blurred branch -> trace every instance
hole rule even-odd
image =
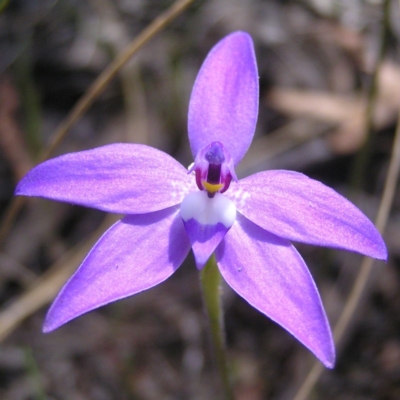
[[[61,123],[55,132],[52,141],[40,157],[40,162],[49,158],[64,138],[71,127],[80,119],[119,71],[130,59],[138,51],[150,40],[170,23],[188,7],[194,0],[177,0],[173,5],[158,17],[151,22],[112,63],[107,67],[93,83],[68,115]],[[18,214],[25,201],[24,197],[19,197],[13,199],[9,207],[6,212],[0,228],[0,245],[4,242],[5,238],[9,231],[15,218]]]
[[[124,66],[120,71],[120,77],[125,109],[126,131],[127,141],[133,141],[136,143],[149,144],[147,120],[148,116],[148,111],[145,103],[144,90],[141,80],[140,64],[137,63]],[[129,34],[124,22],[120,16],[116,7],[115,3],[109,0],[91,0],[92,6],[97,12],[101,21],[102,31],[102,36],[101,40],[111,49],[111,53],[115,55],[120,53],[129,43]]]
[[[19,104],[19,100],[17,92],[8,77],[3,77],[0,81],[0,145],[11,166],[13,173],[15,182],[18,182],[29,170],[33,165],[32,161],[23,139],[22,134],[17,121],[18,119],[17,112]]]
[[[385,229],[393,202],[396,187],[399,176],[400,166],[400,109],[399,114],[394,142],[388,172],[385,183],[384,190],[381,200],[376,220],[376,225],[379,231],[383,233]],[[360,298],[361,298],[370,276],[372,267],[375,260],[368,257],[364,257],[360,267],[360,271],[356,279],[345,306],[337,323],[334,328],[334,335],[336,344],[341,341],[358,305]],[[316,362],[307,376],[303,384],[294,398],[294,400],[304,400],[308,398],[310,393],[324,369],[322,363]]]
[[[117,216],[109,214],[101,225],[91,236],[85,243],[76,246],[70,250],[59,260],[41,277],[34,281],[30,288],[25,290],[21,295],[0,312],[0,341],[4,340],[23,320],[51,301],[55,296],[61,287],[77,268],[91,248],[109,226],[117,220]]]
[[[37,156],[40,152],[42,147],[41,139],[42,121],[42,114],[40,97],[35,84],[33,76],[33,67],[32,54],[33,50],[32,37],[27,35],[23,43],[23,49],[13,64],[13,73],[16,84],[18,88],[19,98],[20,102],[19,107],[23,116],[22,120],[25,142],[31,155]]]
[[[360,269],[348,297],[344,308],[333,330],[334,337],[337,344],[341,342],[348,327],[353,317],[367,286],[375,259],[364,257],[361,264]],[[383,194],[380,203],[375,223],[379,231],[383,233],[385,229],[393,202],[396,187],[399,176],[400,168],[400,111],[399,109],[396,131],[391,156],[388,173],[386,177]],[[355,167],[355,176],[359,185],[362,181],[358,179],[364,175],[371,149],[374,126],[374,122],[373,117],[378,88],[378,76],[380,67],[384,54],[386,44],[381,43],[381,47],[378,60],[373,75],[373,81],[368,96],[368,102],[366,119],[367,123],[368,134],[366,142],[361,152]],[[325,368],[319,362],[315,362],[299,390],[295,395],[294,400],[303,400],[307,399]],[[383,5],[384,9],[384,15],[383,30],[387,31],[389,24],[389,12],[390,0],[385,0]],[[386,41],[387,33],[382,33],[382,41]]]
[[[87,111],[94,101],[103,91],[120,70],[131,58],[139,50],[150,40],[190,5],[195,0],[178,0],[165,12],[150,23],[113,62],[107,67],[89,88],[84,95],[78,102],[64,121],[60,125],[56,131],[50,144],[41,157],[41,161],[49,158],[60,143],[64,138],[68,131],[83,115]]]
[[[331,125],[328,143],[333,152],[340,154],[353,154],[361,148],[366,141],[368,130],[367,122],[365,118],[368,100],[365,95],[343,94],[312,90],[306,90],[278,87],[268,92],[267,101],[269,106],[292,117],[305,117],[315,120],[324,122]],[[374,103],[373,112],[374,129],[384,129],[396,122],[397,112],[400,106],[400,69],[398,65],[386,59],[381,62],[376,76],[378,89]]]
[[[18,262],[13,258],[5,254],[0,253],[0,279],[4,280],[7,279],[14,279],[25,288],[28,288],[37,277],[36,274],[22,264]]]
[[[259,137],[254,140],[248,152],[238,167],[238,172],[240,176],[246,176],[250,174],[263,169],[266,161],[277,157],[284,153],[289,151],[296,147],[311,141],[316,138],[327,134],[332,128],[332,124],[324,122],[319,122],[314,119],[299,116],[292,119],[285,125],[273,131],[268,135]]]

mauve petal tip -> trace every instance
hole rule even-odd
[[[226,36],[225,39],[231,37],[244,37],[253,43],[252,37],[251,36],[248,32],[239,30],[231,33]],[[222,40],[224,40],[223,38]]]
[[[375,236],[373,240],[374,244],[370,252],[368,253],[360,253],[378,260],[383,261],[386,263],[388,259],[388,252],[387,247],[383,238],[376,228],[374,226],[374,236]]]
[[[324,366],[329,369],[333,369],[335,367],[336,361],[336,356],[335,345],[333,341],[333,339],[331,336],[330,341],[330,348],[329,352],[322,361],[322,358],[321,361]]]
[[[378,258],[380,260],[384,261],[386,263],[388,260],[388,251],[386,245],[382,238],[382,244],[381,244],[379,252],[380,254]]]
[[[23,181],[24,183],[25,178],[21,178],[23,179],[18,183],[16,187],[15,186],[14,195],[17,196],[24,195],[22,187],[23,185]]]
[[[330,360],[322,361],[323,365],[327,368],[329,369],[333,369],[335,366],[335,358],[334,356],[332,360]]]
[[[204,268],[209,258],[209,257],[206,259],[198,257],[195,256],[195,262],[196,268],[200,271]]]
[[[46,334],[49,333],[50,333],[57,329],[60,326],[52,326],[52,324],[46,319],[42,327],[42,332]]]

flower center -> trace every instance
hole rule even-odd
[[[228,189],[232,178],[236,179],[232,162],[229,155],[220,142],[212,142],[210,145],[201,150],[197,156],[194,164],[192,168],[196,174],[196,182],[199,189],[207,191],[208,197],[213,198],[217,192],[223,193]]]
[[[193,166],[189,168],[189,173],[195,172],[197,186],[200,190],[193,191],[185,196],[181,204],[180,213],[183,222],[195,256],[196,264],[199,269],[203,268],[206,262],[217,247],[228,231],[236,220],[236,207],[233,201],[221,193],[225,192],[228,188],[232,179],[237,180],[234,170],[233,162],[229,154],[220,142],[213,142],[201,150],[196,156]]]
[[[199,192],[197,191],[191,193],[185,197],[181,204],[181,209],[180,211],[182,219],[186,222],[193,218],[199,223],[204,226],[207,225],[216,225],[219,223],[223,224],[226,228],[230,228],[235,220],[236,218],[236,208],[233,202],[225,196],[215,192],[215,197],[211,200],[204,191]]]

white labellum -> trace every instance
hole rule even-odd
[[[213,198],[209,198],[206,191],[196,191],[189,194],[182,200],[180,213],[183,220],[186,221],[193,218],[201,224],[204,225],[215,225],[218,223],[222,223],[226,228],[230,228],[233,224],[236,218],[236,208],[233,202],[225,196],[217,192]]]

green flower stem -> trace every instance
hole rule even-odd
[[[233,400],[233,395],[227,359],[225,341],[225,333],[221,300],[221,276],[213,255],[202,270],[200,279],[203,295],[203,301],[208,318],[211,335],[212,347],[217,368],[220,379],[224,392],[225,400]]]

